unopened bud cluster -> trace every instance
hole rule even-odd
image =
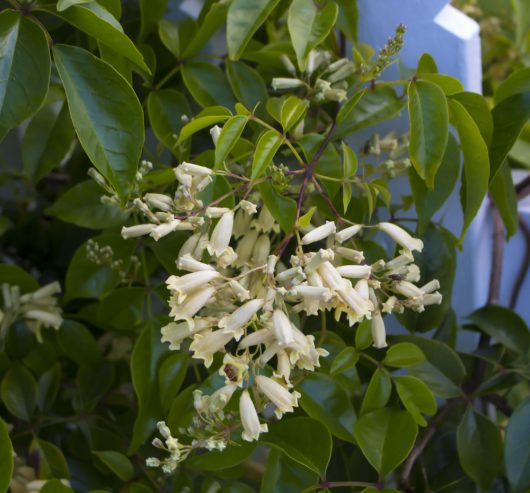
[[[139,258],[133,254],[127,258],[127,266],[123,258],[118,258],[114,250],[110,245],[102,246],[96,241],[92,239],[88,239],[86,246],[86,256],[89,261],[99,266],[106,266],[118,273],[121,281],[124,282],[129,278],[135,278],[138,270],[141,264]]]

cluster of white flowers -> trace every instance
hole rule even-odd
[[[397,225],[383,221],[374,227],[392,238],[401,248],[398,256],[389,261],[381,260],[371,264],[365,263],[363,252],[355,248],[357,235],[364,229],[373,227],[353,224],[341,229],[332,221],[297,232],[298,246],[287,262],[272,250],[282,239],[279,226],[258,196],[242,200],[233,208],[206,206],[197,198],[197,193],[212,181],[214,170],[185,162],[174,169],[179,185],[174,197],[158,194],[146,194],[143,200],[137,199],[138,206],[150,223],[124,228],[122,234],[125,239],[148,234],[156,240],[172,231],[194,230],[181,248],[176,263],[183,275],[169,277],[166,282],[170,294],[169,303],[172,322],[162,328],[162,341],[169,343],[170,350],[178,350],[187,339],[192,356],[210,367],[215,360],[221,363],[219,371],[226,384],[211,395],[204,395],[198,389],[193,397],[197,417],[188,429],[179,431],[192,437],[191,445],[181,445],[163,422],[158,425],[166,443],[156,440],[154,445],[169,452],[169,459],[149,459],[148,464],[171,472],[194,448],[225,449],[234,423],[242,428],[242,440],[254,441],[268,428],[259,415],[269,406],[278,419],[298,406],[299,393],[293,389],[292,376],[319,368],[319,358],[328,354],[326,350],[317,346],[313,335],[304,334],[298,322],[300,312],[310,317],[331,310],[337,320],[344,314],[350,326],[367,319],[371,321],[372,336],[375,348],[386,347],[386,336],[382,313],[400,312],[406,307],[420,312],[428,305],[442,302],[437,280],[418,287],[420,272],[411,252],[422,250],[423,244]],[[239,398],[239,411],[223,412],[237,391]]]
[[[2,309],[0,309],[0,342],[4,340],[8,327],[12,325],[17,319],[23,319],[40,342],[42,342],[41,331],[42,327],[51,327],[55,329],[59,329],[63,321],[61,314],[61,309],[57,305],[57,299],[56,295],[62,291],[59,282],[52,282],[31,293],[20,294],[20,290],[19,286],[2,283],[1,288],[3,303]]]

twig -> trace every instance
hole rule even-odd
[[[493,242],[492,261],[488,297],[487,304],[498,304],[500,300],[500,293],[503,267],[504,245],[505,229],[500,215],[496,207],[492,208],[493,222]]]
[[[530,194],[530,175],[525,178],[525,179],[515,186],[515,190],[518,197],[518,200],[521,200]]]
[[[525,254],[518,273],[516,281],[514,285],[510,300],[510,304],[509,305],[511,309],[515,309],[523,285],[529,269],[530,269],[530,227],[524,218],[519,214],[519,225],[524,237],[526,246],[525,250]]]

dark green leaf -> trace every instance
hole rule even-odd
[[[427,385],[416,377],[410,376],[399,376],[394,378],[397,392],[404,406],[414,419],[420,426],[426,426],[427,423],[422,414],[433,415],[436,413],[437,407],[436,401],[431,391]]]
[[[415,421],[408,412],[385,408],[374,411],[361,417],[354,425],[354,431],[357,442],[363,453],[370,463],[378,472],[380,476],[385,477],[404,461],[410,452],[414,444],[418,430]]]
[[[292,231],[296,218],[296,209],[297,205],[295,201],[278,193],[270,181],[267,181],[258,185],[258,189],[267,208],[279,224],[283,231],[288,234]]]
[[[215,155],[215,168],[221,166],[241,136],[249,117],[238,115],[227,120],[222,129],[216,144]]]
[[[165,12],[168,4],[168,0],[140,0],[140,15],[141,20],[140,37],[142,39],[146,38],[149,33],[153,31]]]
[[[236,466],[249,457],[254,451],[257,445],[256,443],[240,441],[233,444],[222,451],[211,451],[207,453],[199,455],[195,455],[191,457],[186,461],[186,465],[190,468],[205,471],[221,471]]]
[[[135,176],[144,141],[143,111],[134,91],[128,83],[111,67],[88,52],[78,47],[62,45],[55,45],[53,49],[55,62],[65,88],[72,121],[80,142],[93,164],[111,183],[123,201],[127,198]]]
[[[500,432],[496,424],[486,417],[469,408],[465,414],[457,429],[457,446],[458,454],[462,467],[468,476],[478,483],[482,489],[486,489],[490,487],[501,465],[503,452],[503,446]]]
[[[309,101],[305,100],[301,100],[295,96],[289,96],[285,101],[282,106],[281,111],[281,122],[284,132],[287,133],[303,116],[306,112],[309,106]]]
[[[18,125],[38,109],[42,103],[48,90],[50,75],[50,58],[47,40],[41,28],[28,17],[19,12],[7,9],[0,12],[0,41],[1,47],[0,70],[2,77],[0,84],[0,142],[4,138],[8,131]]]
[[[91,179],[77,184],[70,188],[58,198],[54,204],[46,210],[46,213],[58,218],[65,222],[74,224],[81,227],[93,229],[103,229],[115,227],[124,224],[128,216],[126,212],[118,206],[109,204],[102,203],[100,199],[105,192]]]
[[[355,366],[360,358],[359,353],[352,347],[346,347],[336,356],[331,365],[330,372],[331,376],[341,373]]]
[[[202,20],[197,31],[194,36],[187,45],[184,50],[183,56],[187,57],[195,54],[203,48],[211,39],[213,34],[219,29],[221,25],[225,23],[227,12],[229,5],[227,2],[208,2],[206,5],[210,4],[208,11]]]
[[[87,328],[78,322],[71,320],[65,320],[62,325],[58,333],[57,338],[59,345],[66,356],[80,365],[93,363],[97,362],[101,359],[102,355],[97,343],[92,334]]]
[[[504,160],[500,170],[490,182],[490,194],[503,220],[506,230],[507,239],[517,233],[518,223],[518,200],[512,177],[512,171],[508,163]]]
[[[61,481],[57,479],[52,479],[47,481],[40,491],[40,493],[74,493],[74,490],[67,486]]]
[[[54,444],[36,437],[34,437],[31,443],[29,453],[37,465],[38,463],[37,473],[38,477],[47,478],[59,478],[66,479],[70,477],[67,462],[61,450]]]
[[[503,101],[514,95],[530,91],[530,67],[526,67],[515,71],[511,74],[496,88],[494,96],[495,103],[498,104]]]
[[[306,488],[317,485],[319,477],[318,474],[297,463],[278,450],[273,449],[269,453],[265,470],[261,485],[260,493],[300,493]]]
[[[409,148],[411,161],[417,173],[426,183],[429,188],[434,188],[434,179],[443,158],[447,144],[449,117],[446,97],[439,87],[428,81],[419,80],[410,84],[408,90],[409,101],[408,105],[410,120],[410,143]]]
[[[238,100],[247,108],[251,109],[260,103],[262,107],[258,108],[258,112],[263,111],[264,103],[267,99],[268,95],[264,80],[260,74],[251,67],[244,63],[236,61],[227,61],[226,66],[227,77],[233,91]]]
[[[30,421],[36,404],[37,394],[37,386],[34,378],[30,372],[23,366],[18,363],[14,363],[3,378],[1,386],[1,397],[3,403],[11,414],[25,421]]]
[[[390,397],[392,386],[391,380],[389,374],[378,367],[373,374],[371,379],[367,387],[359,414],[361,416],[377,409],[383,408],[387,403]]]
[[[297,417],[295,418],[285,419],[273,425],[269,426],[269,431],[261,437],[261,441],[279,449],[293,460],[320,474],[321,477],[325,477],[326,469],[331,457],[332,445],[331,437],[325,426],[313,419],[305,417]]]
[[[115,289],[103,295],[99,304],[97,311],[97,318],[102,325],[112,330],[133,330],[138,327],[142,320],[143,316],[143,308],[146,297],[146,293],[144,287],[125,287]]]
[[[134,468],[130,460],[126,456],[119,452],[111,450],[106,451],[93,451],[92,453],[99,459],[117,476],[124,481],[128,481],[132,479],[134,475]]]
[[[42,374],[38,380],[37,395],[37,403],[40,410],[45,411],[49,409],[53,404],[58,393],[61,379],[61,368],[59,364],[55,364],[54,366]],[[61,330],[63,329],[65,324],[63,323]]]
[[[6,423],[0,418],[0,455],[4,458],[0,462],[0,492],[5,493],[8,489],[11,481],[13,469],[13,450]]]
[[[354,442],[353,427],[356,417],[353,407],[347,395],[340,385],[330,377],[324,374],[316,373],[308,375],[299,385],[299,389],[302,395],[300,402],[301,405],[308,415],[326,425],[330,432],[337,437],[349,442]]]
[[[526,493],[530,488],[530,428],[527,423],[530,423],[530,399],[525,399],[515,410],[508,423],[505,434],[504,460],[508,479],[512,488],[512,493]]]
[[[272,161],[283,141],[283,137],[275,130],[268,130],[262,134],[257,142],[252,165],[252,170],[251,177],[253,181],[264,175],[268,167],[272,162]]]
[[[338,0],[339,12],[337,19],[337,25],[341,31],[345,34],[349,41],[353,43],[357,42],[358,17],[359,17],[357,2],[349,0]]]
[[[168,413],[170,407],[184,380],[189,364],[189,358],[187,354],[183,352],[178,352],[170,355],[161,363],[158,374],[158,381],[163,412]]]
[[[250,40],[259,27],[265,22],[276,5],[278,4],[279,0],[233,0],[228,8],[227,23],[227,46],[230,59],[235,60],[240,58]]]
[[[451,99],[455,100],[462,104],[466,110],[476,123],[484,140],[488,147],[491,145],[493,130],[493,118],[487,100],[482,96],[476,93],[470,92],[461,92],[452,95]]]
[[[0,277],[3,283],[19,286],[21,290],[21,293],[36,291],[39,287],[38,282],[28,273],[16,265],[4,264],[0,264]]]
[[[384,364],[395,367],[408,367],[423,362],[425,358],[421,350],[414,343],[400,343],[393,345],[389,348],[383,361]]]

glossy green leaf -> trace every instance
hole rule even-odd
[[[489,160],[488,149],[477,125],[461,103],[455,100],[450,100],[449,103],[452,124],[456,127],[459,137],[464,158],[463,171],[463,181],[461,193],[462,206],[464,215],[464,221],[460,239],[461,242],[468,228],[479,209],[486,194],[488,189],[489,171]]]
[[[408,105],[410,121],[410,142],[409,146],[410,158],[415,169],[419,176],[424,179],[428,187],[432,189],[434,185],[434,179],[443,158],[447,144],[449,117],[446,97],[441,89],[436,85],[427,81],[419,80],[408,85]]]
[[[365,319],[357,326],[355,334],[355,346],[357,350],[363,350],[369,347],[373,342],[371,331],[371,323],[369,320]]]
[[[182,352],[174,352],[161,362],[158,374],[158,382],[162,406],[164,413],[168,412],[171,404],[182,384],[189,366],[189,359],[188,355]]]
[[[279,224],[284,233],[288,234],[292,231],[296,218],[296,209],[297,205],[295,201],[278,193],[275,189],[270,181],[267,181],[258,185],[258,189],[267,208]]]
[[[349,41],[353,43],[357,42],[357,34],[359,17],[359,13],[357,3],[349,0],[338,0],[339,12],[337,19],[337,25],[341,31],[345,34]]]
[[[194,134],[208,127],[210,127],[220,122],[228,120],[232,114],[219,114],[217,115],[211,115],[199,116],[184,126],[181,131],[177,140],[176,145],[181,143],[192,136]]]
[[[524,320],[515,312],[505,307],[493,305],[488,305],[475,311],[467,317],[472,323],[479,327],[479,329],[509,349],[521,355],[526,355],[530,347],[530,330]]]
[[[210,5],[207,13],[201,20],[200,24],[193,38],[186,43],[183,54],[184,57],[188,57],[197,53],[210,41],[214,33],[225,23],[229,4],[228,2],[207,2],[206,6]]]
[[[38,476],[44,478],[57,478],[68,479],[70,476],[67,462],[61,449],[52,443],[36,437],[34,437],[29,448],[29,453],[34,459],[36,464],[38,464]]]
[[[140,18],[141,22],[140,31],[140,38],[142,39],[146,38],[149,33],[153,31],[167,9],[168,0],[139,0],[140,8]]]
[[[400,399],[407,410],[419,426],[425,426],[428,424],[422,414],[426,414],[431,416],[435,414],[437,409],[437,404],[432,392],[426,384],[417,378],[412,376],[398,376],[393,379],[395,386]]]
[[[462,105],[473,119],[477,125],[484,140],[488,147],[491,145],[493,130],[493,120],[490,108],[487,99],[479,94],[471,92],[461,92],[451,95],[451,99],[457,101],[462,104]]]
[[[490,195],[502,217],[506,230],[506,234],[508,238],[512,236],[517,232],[518,226],[518,201],[512,177],[512,171],[508,163],[504,161],[500,169],[490,183]]]
[[[74,490],[64,484],[61,480],[57,479],[52,479],[47,481],[40,491],[40,493],[74,493]]]
[[[421,350],[414,343],[398,343],[390,346],[383,361],[383,364],[395,367],[408,367],[423,362],[425,358]]]
[[[0,278],[4,284],[5,283],[12,285],[16,285],[20,287],[22,293],[36,291],[39,287],[39,285],[35,278],[18,266],[9,264],[0,264]]]
[[[69,154],[73,145],[75,134],[70,117],[67,104],[64,103],[49,105],[41,109],[30,122],[25,132],[22,142],[22,159],[25,172],[32,181],[36,182],[62,163]]]
[[[274,158],[283,141],[283,137],[276,131],[272,130],[266,130],[260,137],[257,142],[252,165],[252,170],[251,177],[253,181],[263,176]]]
[[[119,452],[112,450],[106,451],[93,451],[92,453],[102,462],[117,476],[124,481],[128,481],[132,479],[134,475],[134,468],[130,460],[126,456]]]
[[[436,63],[434,59],[431,55],[427,53],[423,53],[419,59],[418,66],[416,72],[418,75],[431,74],[438,74],[438,68]]]
[[[222,451],[213,450],[206,454],[191,456],[187,461],[187,467],[201,471],[221,471],[236,466],[249,457],[253,453],[256,448],[257,444],[253,442],[238,441]]]
[[[112,330],[135,330],[143,320],[143,309],[146,298],[145,288],[134,286],[116,288],[107,293],[102,296],[97,310],[97,318],[100,325]]]
[[[11,414],[25,421],[30,421],[36,405],[37,393],[37,386],[34,377],[25,367],[17,363],[13,363],[1,382],[1,400]]]
[[[363,89],[357,92],[356,92],[342,105],[337,114],[336,120],[338,124],[343,123],[351,114],[361,99],[366,93],[366,89]]]
[[[174,90],[168,89],[151,92],[148,97],[147,102],[148,114],[151,127],[157,138],[162,144],[174,152],[176,152],[177,140],[184,126],[184,118],[189,118],[191,111],[188,101],[183,94]]]
[[[2,56],[0,60],[0,72],[2,76],[0,83],[0,142],[4,138],[8,131],[18,125],[38,109],[44,100],[48,89],[50,77],[50,58],[48,44],[44,33],[40,27],[28,17],[19,12],[6,9],[0,13],[0,43],[2,47]]]
[[[305,70],[308,56],[310,51],[318,45],[327,37],[336,21],[338,13],[338,5],[334,2],[329,2],[323,7],[319,9],[312,0],[293,0],[288,13],[288,28],[291,39],[297,58],[300,70]]]
[[[279,450],[272,449],[269,453],[265,469],[265,473],[262,479],[260,493],[300,493],[307,488],[318,485],[319,475],[291,459]]]
[[[528,424],[530,421],[530,399],[525,399],[514,411],[508,422],[505,433],[504,461],[506,470],[506,474],[510,483],[513,493],[526,493],[530,488],[530,428]]]
[[[221,105],[231,109],[233,108],[236,102],[229,84],[226,77],[219,67],[212,63],[197,61],[185,63],[182,67],[182,76],[186,87],[193,97],[201,106],[205,107],[215,105]]]
[[[9,435],[8,429],[6,424],[0,417],[0,454],[3,459],[0,463],[0,492],[6,493],[9,487],[11,481],[13,469],[13,449]]]
[[[379,368],[377,368],[373,374],[367,387],[359,414],[361,416],[377,409],[383,408],[387,403],[390,397],[392,386],[391,380],[389,374],[385,371]]]
[[[295,418],[285,419],[269,427],[268,433],[264,434],[261,441],[279,449],[293,460],[320,474],[321,477],[325,477],[326,469],[331,458],[332,444],[331,436],[324,425],[313,419],[305,417],[297,417]]]
[[[285,101],[282,106],[281,111],[281,122],[284,132],[286,133],[301,119],[308,109],[309,105],[309,101],[305,100],[301,100],[295,96],[289,96]]]
[[[334,435],[343,440],[350,442],[354,442],[353,429],[353,425],[356,418],[354,409],[347,395],[340,385],[334,379],[324,374],[314,373],[309,375],[299,384],[298,388],[302,395],[300,402],[301,406],[309,416],[323,423],[329,430]]]
[[[363,453],[370,463],[383,478],[389,474],[405,460],[413,447],[418,431],[416,423],[408,412],[385,408],[371,412],[361,417],[354,425],[354,431],[357,442]]]
[[[457,446],[458,454],[463,470],[483,489],[489,488],[497,474],[502,461],[503,447],[500,431],[496,424],[488,418],[469,407],[457,429]]]
[[[343,162],[343,177],[350,178],[356,175],[358,165],[358,161],[357,156],[351,147],[347,145],[343,140],[340,146],[342,146]]]
[[[82,4],[89,3],[94,0],[58,0],[57,5],[56,7],[58,12],[61,12],[65,10],[73,5],[78,5]]]
[[[258,108],[258,113],[263,112],[264,103],[267,99],[268,95],[265,83],[261,75],[254,69],[246,64],[241,62],[228,60],[226,63],[226,72],[228,80],[236,98],[247,108],[251,109],[260,104]]]
[[[241,136],[249,118],[238,114],[237,116],[231,117],[223,126],[215,147],[215,168],[219,168],[223,163]]]
[[[250,40],[259,27],[263,24],[280,0],[233,0],[228,8],[227,21],[227,48],[230,59],[235,60],[239,59],[244,51]]]
[[[462,92],[465,90],[461,82],[457,79],[453,77],[444,74],[432,73],[426,73],[420,75],[418,79],[422,81],[426,81],[434,84],[442,90],[444,94],[449,95]]]
[[[355,366],[358,361],[360,356],[358,352],[352,347],[346,347],[336,356],[331,365],[330,372],[331,376],[341,373]]]
[[[166,48],[177,58],[179,58],[181,54],[181,44],[179,34],[179,24],[175,21],[165,20],[167,19],[161,19],[159,23],[158,31],[160,39]]]
[[[81,227],[92,229],[104,229],[123,225],[129,215],[118,206],[109,204],[102,203],[100,199],[106,192],[91,179],[89,179],[71,187],[65,193],[60,196],[52,206],[46,209],[46,213],[51,215],[65,222],[74,224]]]
[[[102,354],[92,333],[83,325],[78,322],[71,320],[65,320],[62,325],[60,330],[57,335],[58,342],[64,354],[70,359],[80,365],[98,362],[101,358]]]
[[[418,216],[418,234],[424,234],[430,221],[432,220],[433,216],[445,203],[450,196],[458,180],[460,169],[460,150],[455,137],[450,134],[442,161],[434,180],[434,186],[432,190],[428,189],[425,183],[419,176],[413,167],[409,167],[409,178],[417,212]]]
[[[130,39],[124,34],[122,26],[110,12],[96,2],[90,2],[92,3],[73,5],[66,10],[59,12],[55,9],[55,5],[41,5],[37,8],[56,16],[69,23],[78,29],[93,37],[98,41],[112,49],[116,53],[128,59],[141,71],[146,74],[150,75],[150,69],[146,64],[141,53]]]
[[[530,67],[526,67],[515,71],[512,73],[496,88],[494,96],[495,104],[498,104],[503,101],[514,95],[530,91]]]
[[[58,394],[61,381],[61,368],[59,364],[56,364],[40,376],[37,386],[37,405],[41,411],[46,411],[52,406]],[[64,322],[60,330],[64,328],[65,324]]]
[[[80,142],[95,167],[108,179],[124,202],[127,197],[136,175],[138,162],[140,158],[144,140],[143,112],[140,104],[131,86],[111,67],[82,48],[63,45],[54,45],[53,52],[58,71],[65,88],[72,121]]]

